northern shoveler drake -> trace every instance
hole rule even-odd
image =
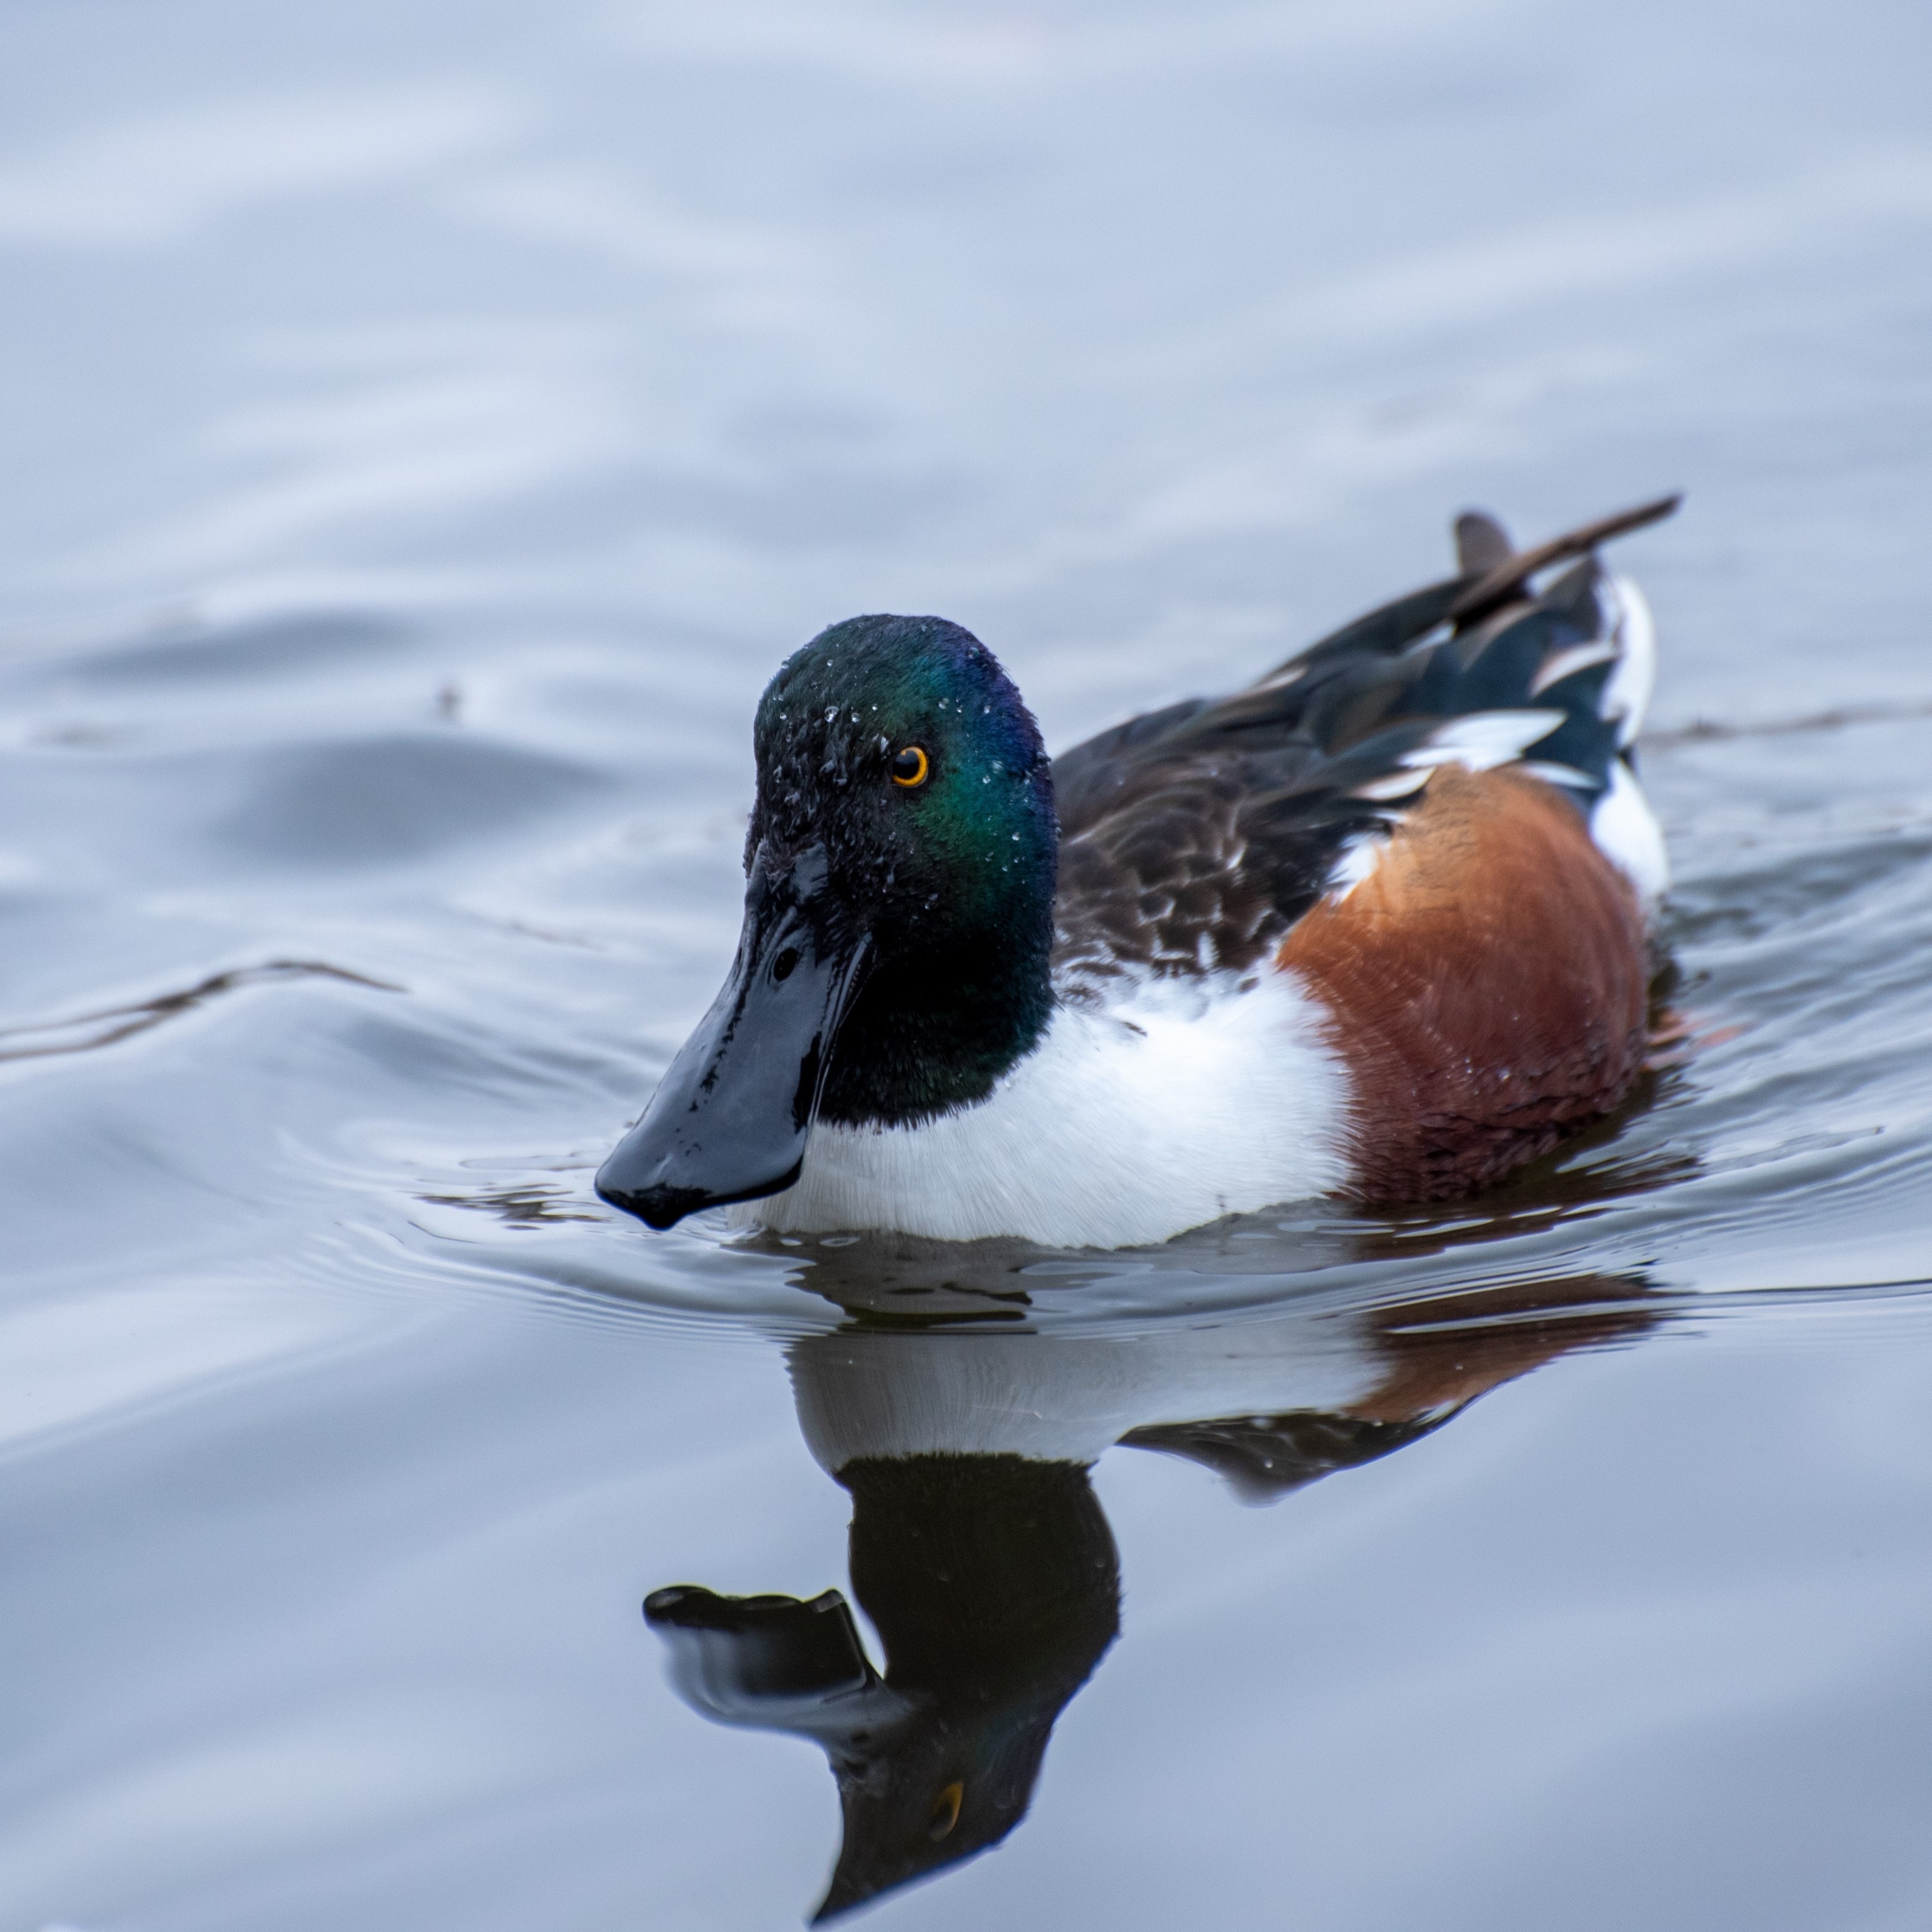
[[[1624,1099],[1646,1051],[1648,916],[1668,878],[1661,834],[1636,783],[1633,747],[1654,679],[1653,627],[1635,585],[1600,568],[1594,546],[1670,514],[1672,496],[1520,551],[1486,515],[1457,520],[1458,572],[1360,617],[1227,698],[1190,700],[1129,720],[1051,760],[1018,692],[976,638],[940,618],[866,615],[832,626],[784,664],[758,705],[744,928],[724,987],[596,1180],[602,1196],[660,1229],[710,1205],[780,1232],[879,1228],[956,1240],[1008,1234],[1064,1247],[1144,1245],[1226,1215],[1323,1193],[1404,1202],[1464,1195],[1500,1179]]]

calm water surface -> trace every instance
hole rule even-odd
[[[1922,6],[1367,0],[1340,5],[484,4],[15,0],[0,10],[0,1090],[1,1928],[170,1932],[774,1928],[952,1861],[872,1908],[879,1927],[1295,1925],[1325,1932],[1923,1928],[1932,1909],[1932,670],[1924,622],[1932,469],[1932,18]],[[1119,1256],[646,1234],[596,1203],[589,1178],[716,986],[736,935],[750,706],[778,658],[826,621],[866,609],[944,612],[986,638],[1061,745],[1137,707],[1234,683],[1362,606],[1438,572],[1453,511],[1488,502],[1528,536],[1678,485],[1688,508],[1621,553],[1651,590],[1666,656],[1647,768],[1681,875],[1666,924],[1690,1037],[1616,1130],[1466,1210],[1389,1221],[1306,1205]]]

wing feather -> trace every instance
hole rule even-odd
[[[1594,545],[1670,514],[1675,496],[1603,519],[1522,551],[1511,550],[1500,525],[1474,512],[1458,520],[1460,573],[1381,606],[1279,665],[1252,686],[1219,700],[1190,700],[1129,720],[1061,754],[1053,769],[1061,827],[1055,974],[1064,992],[1076,995],[1124,971],[1186,976],[1246,968],[1268,952],[1361,854],[1365,840],[1387,832],[1421,796],[1430,769],[1450,762],[1480,770],[1515,763],[1565,793],[1586,814],[1609,790],[1648,691],[1648,616],[1633,586],[1604,577]],[[1574,565],[1539,592],[1531,580],[1559,562]]]

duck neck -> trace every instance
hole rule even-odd
[[[1021,922],[1018,931],[986,932],[938,953],[921,952],[881,959],[856,998],[840,1028],[818,1118],[842,1124],[904,1126],[976,1105],[988,1098],[1001,1076],[1034,1049],[1046,1032],[1054,1003],[1049,969],[1052,929],[1050,901],[1043,916]]]

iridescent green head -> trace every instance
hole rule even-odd
[[[869,934],[870,968],[842,1028],[820,1107],[826,1119],[902,1123],[976,1100],[1038,1039],[1052,1004],[1047,976],[1058,850],[1049,764],[1035,722],[993,655],[967,630],[939,618],[873,616],[832,626],[788,660],[764,694],[754,728],[759,791],[748,836],[747,871],[754,868],[760,848],[787,856],[821,842],[827,855],[830,890]]]
[[[598,1176],[606,1197],[662,1226],[701,1205],[774,1192],[796,1178],[813,1120],[904,1126],[981,1100],[1044,1032],[1053,1001],[1049,976],[1058,839],[1049,764],[1035,722],[991,652],[964,628],[938,618],[870,615],[830,626],[785,662],[762,697],[754,728],[758,789],[748,832],[746,920],[730,980],[666,1077],[649,1112]]]

